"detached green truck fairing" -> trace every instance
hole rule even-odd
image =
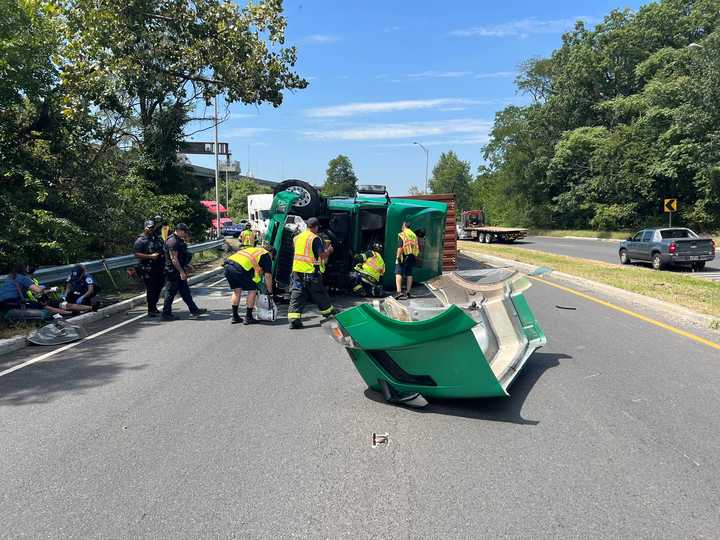
[[[484,269],[446,273],[425,283],[429,294],[400,302],[391,297],[384,300],[358,306],[340,313],[330,325],[330,332],[333,338],[345,347],[356,368],[369,388],[382,393],[387,401],[413,404],[433,398],[483,398],[507,396],[509,387],[534,351],[547,341],[524,296],[524,291],[531,285],[527,277],[509,269]]]
[[[325,279],[328,286],[335,289],[347,289],[349,276],[354,264],[353,255],[367,251],[375,241],[384,245],[383,257],[387,266],[382,284],[388,288],[394,287],[395,255],[398,245],[398,237],[403,221],[408,221],[414,231],[418,233],[421,253],[413,275],[418,283],[442,274],[443,243],[447,205],[441,202],[406,199],[389,198],[383,186],[375,186],[354,198],[325,198],[320,196],[312,186],[299,181],[282,182],[277,188],[270,212],[270,218],[265,240],[276,249],[277,255],[274,261],[273,274],[279,288],[285,287],[289,282],[292,265],[294,232],[285,227],[288,214],[298,215],[303,218],[316,217],[320,220],[320,233],[332,242],[335,250],[328,262]]]

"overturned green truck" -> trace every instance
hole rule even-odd
[[[354,255],[367,251],[374,242],[380,242],[384,247],[383,257],[387,266],[382,284],[387,288],[394,287],[395,255],[398,245],[398,235],[403,221],[408,221],[414,231],[418,232],[421,254],[413,275],[418,283],[442,274],[444,231],[448,205],[440,202],[389,197],[384,186],[361,186],[355,198],[323,198],[315,188],[300,180],[287,180],[276,187],[265,241],[274,247],[277,253],[273,266],[273,275],[278,289],[286,288],[290,281],[293,257],[293,240],[296,230],[286,225],[288,215],[296,215],[306,219],[316,216],[320,221],[320,234],[333,243],[334,251],[328,262],[324,280],[331,289],[346,290],[350,288],[350,274],[354,266]]]

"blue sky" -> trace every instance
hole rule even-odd
[[[482,149],[496,112],[511,103],[522,104],[528,100],[516,92],[513,81],[519,64],[530,57],[549,55],[560,43],[561,36],[579,17],[596,23],[613,8],[638,8],[641,2],[596,0],[531,2],[510,0],[500,1],[329,1],[297,0],[284,2],[288,22],[287,43],[298,47],[297,71],[310,82],[308,89],[286,94],[281,108],[230,105],[231,118],[220,126],[220,140],[229,142],[233,158],[240,161],[242,170],[264,179],[302,178],[316,185],[323,184],[328,161],[340,153],[349,155],[361,183],[385,183],[392,194],[403,195],[411,184],[423,186],[425,177],[425,154],[412,141],[419,141],[430,150],[430,170],[441,152],[452,150],[471,163],[473,172],[482,161]],[[212,157],[191,156],[193,162],[212,167]],[[196,140],[211,140],[211,131],[192,137]]]

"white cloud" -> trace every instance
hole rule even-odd
[[[595,19],[591,17],[581,16],[574,18],[567,18],[547,20],[542,20],[534,17],[493,25],[470,27],[451,31],[450,35],[461,37],[526,37],[532,34],[560,34],[570,30],[573,28],[577,20],[583,20],[587,23],[592,23]]]
[[[508,71],[500,71],[498,72],[478,73],[474,75],[474,79],[488,79],[505,78],[509,78],[514,77],[518,74],[516,72]]]
[[[428,71],[406,75],[408,76],[406,77],[418,79],[441,78],[458,78],[467,76],[473,73],[469,71],[440,71],[430,70]]]
[[[351,103],[333,106],[315,108],[309,109],[305,112],[306,116],[317,118],[325,118],[346,117],[364,114],[376,113],[380,113],[437,108],[478,104],[484,104],[484,102],[474,100],[455,98],[441,98],[439,99],[413,100],[404,100],[384,102],[375,102]]]
[[[374,124],[336,129],[308,131],[304,132],[305,137],[316,140],[345,140],[350,141],[385,140],[424,137],[436,137],[451,134],[465,134],[476,140],[486,140],[493,123],[489,121],[473,119],[457,119],[440,121],[381,124]]]
[[[323,34],[312,34],[314,35],[309,35],[301,39],[300,41],[308,43],[323,44],[333,43],[339,41],[339,37],[335,35]]]
[[[230,138],[251,138],[256,136],[262,133],[265,133],[272,130],[268,128],[242,127],[237,127],[233,128],[229,128],[222,131],[223,137]]]
[[[240,119],[251,118],[255,118],[259,117],[259,114],[255,113],[231,113],[230,116],[231,119]]]

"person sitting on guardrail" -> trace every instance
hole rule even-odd
[[[24,319],[19,313],[14,313],[15,310],[24,310],[29,309],[42,310],[42,307],[36,307],[30,303],[26,293],[31,292],[39,295],[43,294],[45,287],[33,282],[32,278],[28,275],[26,265],[21,263],[18,263],[13,266],[13,270],[9,275],[7,280],[0,284],[0,310],[8,312],[8,317],[12,319]],[[38,316],[32,318],[44,318],[40,313]]]
[[[189,309],[191,317],[195,318],[208,311],[198,307],[194,302],[188,282],[188,273],[193,270],[190,264],[192,255],[188,250],[186,241],[189,237],[189,227],[183,223],[178,223],[173,234],[170,235],[165,243],[165,274],[168,285],[166,292],[162,313],[162,319],[167,321],[176,319],[172,313],[172,305],[176,294],[180,294]]]
[[[67,278],[65,291],[62,300],[71,304],[75,304],[89,306],[95,311],[99,308],[99,300],[97,296],[100,290],[100,286],[92,275],[87,271],[83,265],[78,264],[74,266],[69,277]]]

